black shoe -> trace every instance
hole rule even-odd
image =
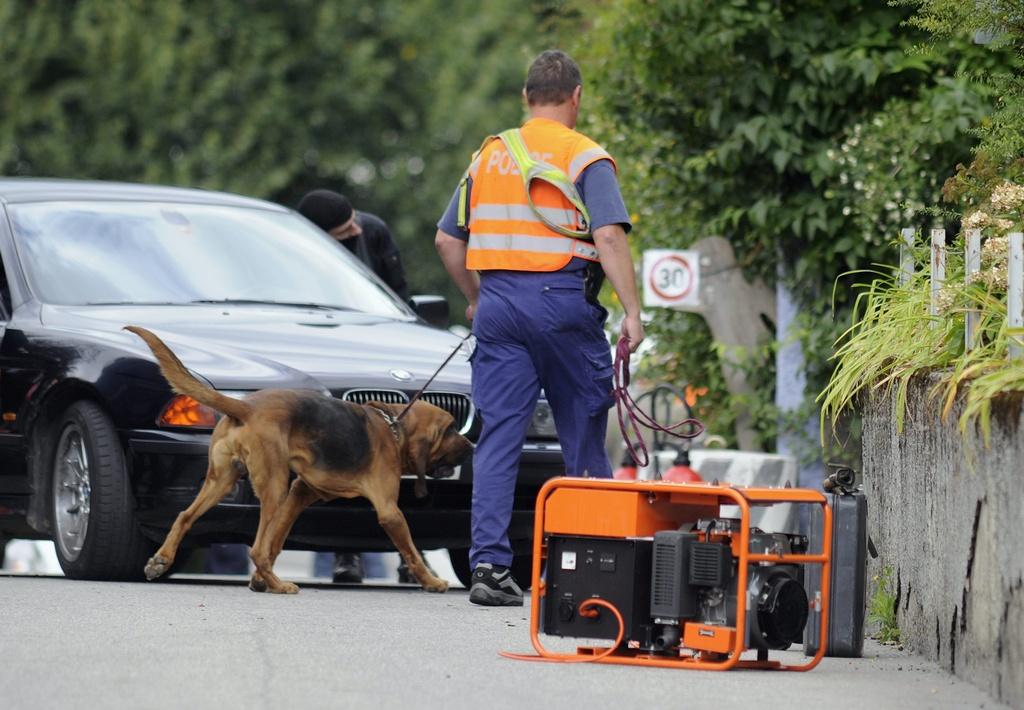
[[[508,568],[481,562],[475,568],[473,573],[469,599],[472,603],[487,606],[523,606],[523,592],[512,576]]]
[[[398,582],[402,584],[419,584],[419,582],[411,572],[404,559],[405,558],[401,558],[400,563],[397,569],[398,577]],[[424,559],[424,564],[431,575],[437,576],[435,571],[427,563],[422,551],[420,551],[420,557]]]
[[[335,558],[335,562],[332,579],[334,583],[352,583],[357,584],[363,582],[363,568],[361,555],[357,553],[338,553]]]

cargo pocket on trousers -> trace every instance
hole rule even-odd
[[[544,310],[543,316],[550,330],[554,332],[577,331],[586,326],[584,319],[589,311],[589,305],[585,300],[581,284],[579,285],[546,285],[541,290],[542,302]]]
[[[588,411],[591,416],[597,416],[603,414],[614,404],[613,387],[613,368],[610,348],[606,345],[595,348],[591,347],[584,351],[584,358],[592,382],[587,389],[588,393],[587,401]]]

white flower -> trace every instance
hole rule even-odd
[[[994,237],[986,239],[981,248],[981,262],[983,268],[1006,268],[1008,257],[1008,238],[1004,237]]]
[[[990,200],[994,208],[1000,211],[1007,211],[1015,209],[1024,203],[1024,186],[1018,185],[1008,181],[1005,181],[995,188],[990,196]]]
[[[939,314],[944,314],[951,310],[954,304],[956,293],[953,289],[944,288],[933,294],[933,299],[936,309]]]
[[[981,283],[990,289],[998,291],[1006,291],[1008,287],[1008,269],[1006,265],[984,270],[971,275],[967,282],[972,283]]]
[[[963,220],[963,227],[966,229],[979,229],[990,224],[991,220],[990,216],[984,212],[979,210],[967,215]]]

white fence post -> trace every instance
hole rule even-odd
[[[934,317],[938,315],[937,300],[938,293],[942,289],[945,279],[945,264],[946,260],[945,245],[945,229],[931,229],[931,286],[930,315]],[[932,324],[933,329],[938,325],[938,321],[933,319]]]
[[[1024,233],[1015,232],[1008,235],[1008,283],[1007,306],[1007,324],[1010,329],[1024,329]],[[1011,335],[1009,341],[1009,358],[1014,359],[1020,358],[1024,353],[1024,336],[1018,335]]]
[[[980,271],[980,253],[981,233],[980,229],[972,229],[967,231],[967,235],[965,259],[966,281],[968,285],[973,281],[972,277]],[[965,319],[965,349],[969,351],[974,348],[977,336],[976,332],[980,319],[980,313],[978,309],[973,308],[966,310]]]
[[[903,228],[901,231],[900,258],[900,265],[901,269],[900,273],[899,282],[900,286],[904,286],[911,280],[914,270],[914,264],[913,249],[916,231],[914,228]]]

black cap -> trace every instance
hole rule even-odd
[[[353,207],[346,197],[333,191],[320,189],[312,191],[306,194],[300,201],[297,209],[302,215],[326,232],[347,222],[353,217]]]

